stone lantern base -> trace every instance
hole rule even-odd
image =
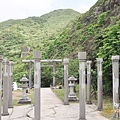
[[[4,116],[8,116],[9,115],[8,111],[7,113],[3,113],[0,115]]]
[[[29,98],[25,99],[21,98],[20,100],[19,98],[18,104],[31,104],[31,99]]]
[[[75,94],[73,95],[68,95],[68,100],[71,101],[75,101],[79,100]]]
[[[68,100],[71,101],[77,101],[78,99],[74,91],[75,84],[71,83],[69,84],[70,90],[70,92],[68,96]]]

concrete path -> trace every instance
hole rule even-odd
[[[41,91],[42,91],[41,94],[42,98],[41,103],[42,107],[41,108],[41,120],[78,120],[79,118],[79,103],[70,103],[70,105],[63,105],[62,101],[58,99],[54,93],[52,92],[50,88],[42,88]],[[2,120],[33,120],[34,116],[34,109],[33,105],[25,105],[23,106],[16,106],[12,109],[9,109],[10,116],[2,116]],[[108,120],[108,119],[100,115],[100,114],[97,110],[96,112],[97,107],[94,105],[86,105],[86,116],[87,120]]]

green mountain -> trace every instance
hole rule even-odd
[[[74,75],[78,80],[78,61],[77,56],[78,52],[83,51],[87,51],[87,59],[92,60],[92,86],[95,91],[97,87],[96,58],[98,57],[103,58],[103,92],[106,94],[110,94],[112,90],[112,68],[111,55],[120,55],[120,0],[98,0],[94,6],[90,10],[84,14],[80,14],[74,11],[69,9],[65,10],[57,10],[49,13],[40,17],[31,17],[27,19],[23,20],[17,20],[15,21],[11,20],[0,23],[1,30],[0,35],[1,44],[0,50],[4,55],[13,60],[17,63],[14,68],[15,70],[14,76],[14,80],[19,81],[23,73],[28,71],[27,64],[22,64],[21,61],[23,59],[33,59],[33,51],[37,49],[42,51],[42,59],[47,59],[47,58],[51,59],[58,58],[66,58],[66,57],[70,59],[69,68],[69,76]],[[51,72],[52,72],[51,68],[42,68],[42,86],[49,86],[52,82],[52,76]],[[59,63],[56,73],[57,83],[60,83],[63,78],[63,65]],[[21,51],[24,46],[30,47],[30,51],[27,56],[21,58]]]
[[[64,27],[70,26],[69,22],[72,21],[80,16],[80,13],[77,12],[71,9],[58,9],[60,10],[55,10],[51,12],[46,14],[39,17],[30,17],[26,19],[12,20],[5,21],[0,23],[0,53],[4,55],[4,58],[9,58],[7,59],[12,60],[15,62],[14,69],[15,70],[14,77],[15,82],[16,80],[19,81],[21,76],[25,71],[27,74],[27,64],[26,67],[21,62],[22,59],[25,59],[25,56],[30,58],[31,59],[32,59],[33,53],[33,51],[38,49],[43,51],[43,55],[46,48],[48,48],[50,43],[55,40],[58,35],[66,28]],[[21,53],[27,51],[27,47],[29,49],[29,53],[23,54]],[[43,58],[44,60],[44,55]]]
[[[20,20],[10,20],[0,23],[0,39],[1,41],[0,46],[0,50],[3,55],[6,56],[11,59],[15,59],[14,58],[17,53],[17,55],[16,57],[20,56],[21,52],[23,46],[29,46],[31,50],[32,51],[37,48],[43,50],[45,46],[47,46],[52,39],[53,41],[60,32],[67,26],[69,22],[73,20],[81,14],[71,9],[59,9],[61,10],[56,10],[44,15],[40,17],[30,17],[26,19]]]

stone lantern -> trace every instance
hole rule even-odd
[[[68,78],[70,90],[70,92],[68,96],[68,100],[73,101],[74,101],[78,100],[77,95],[76,97],[74,90],[75,86],[75,82],[78,80],[73,76],[72,76]]]
[[[26,91],[28,87],[28,81],[30,80],[27,79],[25,73],[20,81],[22,83],[22,87],[23,91],[22,98],[19,99],[18,103],[20,104],[31,103],[31,100],[27,95]]]

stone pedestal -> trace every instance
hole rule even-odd
[[[30,81],[26,78],[26,75],[24,74],[22,79],[19,81],[22,82],[22,87],[23,91],[22,98],[19,99],[18,104],[26,104],[31,103],[31,99],[27,96],[26,89],[27,91],[28,83],[26,82]]]

